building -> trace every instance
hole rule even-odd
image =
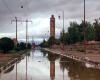
[[[55,39],[55,19],[54,15],[51,15],[50,22],[50,37],[54,37]]]

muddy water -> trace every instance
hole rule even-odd
[[[26,56],[20,61],[11,66],[10,68],[0,74],[0,80],[26,80],[27,77],[27,80],[100,80],[100,71],[99,69],[95,69],[90,66],[87,67],[85,63],[77,62],[68,58],[55,54],[50,53],[39,50],[32,50],[32,52],[31,50],[27,56]]]

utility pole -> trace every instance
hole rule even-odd
[[[17,45],[18,37],[17,34],[18,34],[17,31],[18,33],[17,26],[18,28],[17,24],[18,22],[22,22],[20,19],[19,21],[17,17],[15,17],[15,20],[11,20],[11,23],[14,22],[16,23],[16,47]]]
[[[27,19],[25,21],[21,21],[26,23],[26,47],[27,49],[27,45],[28,39],[27,41],[28,37],[28,23],[31,22],[31,23],[33,22]],[[26,80],[28,80],[27,73],[27,53],[26,56]]]
[[[27,19],[23,21],[24,20],[18,20],[16,16],[15,19],[16,20],[11,20],[11,22],[16,22],[16,47],[17,45],[17,23],[20,22],[26,22],[26,47],[27,49],[27,45],[28,33],[28,23],[33,21],[30,21]],[[26,55],[26,80],[27,80],[27,53]]]
[[[26,47],[27,49],[28,37],[28,23],[31,22],[32,24],[32,21],[27,19],[25,20],[27,21],[23,21],[21,22],[26,22]]]
[[[87,46],[86,39],[86,24],[85,15],[86,17],[85,10],[85,0],[84,1],[84,45],[85,55],[86,53],[86,46],[87,48],[86,44]]]
[[[22,22],[26,22],[26,49],[27,47],[27,43],[28,39],[27,41],[28,37],[28,23],[33,21],[29,21],[27,18],[26,21],[22,21]],[[26,56],[26,80],[28,80],[27,75],[27,53]]]
[[[30,39],[31,37],[31,43],[33,46],[34,39],[33,35],[32,36],[28,36]]]
[[[27,47],[27,43],[28,39],[27,41],[28,37],[28,20],[26,18],[26,49]]]

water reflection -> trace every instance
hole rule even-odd
[[[6,74],[6,73],[10,73],[14,68],[14,65],[12,66],[3,72]]]
[[[44,57],[46,57],[47,53],[48,54],[46,51],[41,50],[41,52],[42,52]]]
[[[70,80],[100,80],[99,73],[100,75],[100,70],[99,69],[87,68],[84,63],[74,61],[65,57],[62,57],[60,60],[60,66],[63,71],[66,69],[68,70],[68,75],[70,78]]]
[[[55,79],[55,60],[59,58],[59,55],[55,54],[49,53],[47,57],[50,62],[50,79],[53,80]]]
[[[3,73],[2,72],[1,78],[0,80],[27,80],[25,79],[30,80],[100,80],[100,75],[99,77],[100,71],[99,69],[94,69],[89,67],[89,68],[85,66],[85,63],[77,62],[71,59],[67,58],[63,56],[57,55],[59,54],[54,54],[38,50],[34,50],[30,52],[30,54],[26,55],[28,56],[22,59],[24,60],[19,61],[14,65],[13,65]]]

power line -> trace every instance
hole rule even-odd
[[[9,12],[10,13],[14,16],[13,12],[8,5],[5,0],[1,0],[2,2],[6,7]]]
[[[20,0],[16,0],[18,4],[20,4],[21,6],[21,1]]]
[[[25,7],[28,1],[26,0],[25,3],[26,1],[25,5],[23,4],[21,0],[16,0],[17,4],[19,5],[19,9],[23,8],[24,12],[25,17],[26,16],[28,11],[27,7],[26,9]],[[5,7],[6,7],[7,11],[9,11],[9,13],[13,16],[15,16],[13,11],[9,6],[5,0],[1,0]]]
[[[20,9],[23,9],[24,13],[24,16],[28,17],[28,13],[30,8],[28,6],[29,1],[27,0],[20,1],[22,0],[20,0],[16,0],[19,5]]]
[[[28,12],[29,12],[28,10],[29,10],[28,6],[26,6],[28,4],[29,1],[25,0],[25,2],[23,6],[24,7],[25,15],[26,15],[26,17],[28,17]],[[25,6],[24,6],[25,5]]]
[[[28,23],[31,22],[32,24],[32,21],[27,19],[25,21],[21,21],[26,23],[26,48],[27,46],[28,40],[27,42],[28,36]]]
[[[23,16],[26,16],[27,15],[26,12],[25,8],[26,4],[24,7],[24,2],[23,4],[24,0],[23,1],[19,0],[16,0],[16,1],[18,5],[18,7],[21,11],[22,13],[23,11]]]
[[[19,8],[24,8],[20,6],[23,6],[22,2],[20,0],[16,0],[17,4],[18,4]]]
[[[18,20],[17,16],[16,18],[15,16],[15,20],[11,20],[11,22],[15,22],[16,23],[16,46],[17,44],[17,40],[18,36],[17,35],[18,34],[17,31],[18,33],[17,28],[17,23],[20,22],[25,22],[26,24],[26,48],[27,46],[28,33],[28,23],[31,22],[32,24],[32,21],[27,19],[25,20]]]
[[[27,44],[28,32],[28,23],[33,21],[30,21],[27,19],[24,21],[21,22],[26,22],[26,47],[27,49]],[[28,80],[27,73],[27,53],[26,56],[26,80]]]

